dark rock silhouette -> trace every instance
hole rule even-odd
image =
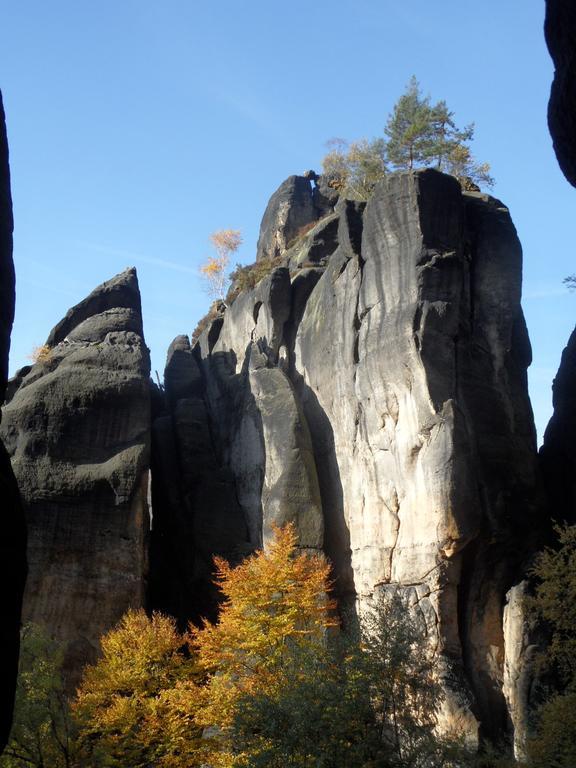
[[[572,0],[546,0],[545,37],[555,68],[548,109],[548,123],[559,165],[565,176],[572,185],[576,187],[576,8]]]
[[[0,508],[2,513],[0,544],[0,575],[2,612],[0,622],[0,753],[5,745],[10,728],[18,662],[20,620],[22,597],[26,572],[26,535],[23,512],[16,483],[9,459],[2,443],[0,443]],[[15,282],[12,249],[13,222],[8,157],[8,147],[2,96],[0,92],[0,403],[4,400],[8,370],[8,358],[15,303]]]
[[[116,622],[128,607],[144,605],[147,567],[148,491],[150,424],[149,354],[144,342],[138,284],[135,269],[129,269],[97,288],[89,297],[71,309],[49,335],[50,352],[22,375],[9,403],[4,408],[1,430],[23,498],[29,532],[29,572],[24,601],[24,618],[46,627],[51,635],[65,644],[65,671],[70,688],[76,683],[83,664],[95,658],[100,635]]]
[[[553,401],[554,413],[546,429],[542,446],[540,450],[540,457],[551,515],[557,522],[566,522],[572,525],[576,524],[576,421],[576,330],[571,335],[567,345],[563,352],[559,369],[553,383]]]

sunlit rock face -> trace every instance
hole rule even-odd
[[[226,518],[237,526],[236,535],[226,526],[227,548],[242,553],[267,542],[273,525],[294,521],[303,548],[325,550],[333,564],[337,592],[343,604],[368,605],[383,592],[400,592],[426,632],[446,688],[443,725],[462,728],[469,738],[511,736],[522,708],[517,702],[518,670],[508,671],[517,652],[505,643],[504,604],[533,548],[542,501],[537,481],[535,435],[525,376],[531,353],[521,308],[521,248],[507,209],[501,202],[480,193],[464,193],[454,178],[430,170],[392,175],[378,185],[369,203],[334,198],[322,216],[277,255],[277,267],[253,289],[246,291],[203,333],[190,355],[198,365],[194,397],[202,401],[216,468],[234,481],[236,507]],[[172,403],[168,408],[171,423],[187,435],[187,448],[181,438],[178,459],[182,466],[194,451],[193,427],[186,427]],[[202,497],[187,512],[188,527],[203,510]],[[515,611],[508,611],[506,631],[513,638]],[[215,510],[213,535],[222,527]]]
[[[0,441],[0,513],[1,517],[0,554],[0,650],[0,753],[5,745],[10,728],[18,660],[20,614],[26,569],[25,551],[26,547],[26,537],[24,519],[16,482],[4,447]],[[4,399],[8,370],[8,360],[15,303],[15,281],[12,255],[13,243],[13,223],[8,156],[8,147],[2,97],[0,92],[0,404]]]
[[[554,145],[554,149],[560,166],[567,180],[576,187],[576,54],[574,42],[576,38],[576,9],[572,0],[546,0],[545,36],[549,51],[554,63],[555,70],[548,108],[548,122]]]
[[[30,368],[23,369],[10,386],[10,400],[4,408],[1,430],[22,493],[29,530],[29,573],[24,602],[24,620],[41,624],[66,647],[65,671],[71,686],[77,679],[83,664],[95,657],[100,635],[111,627],[129,606],[142,606],[145,597],[147,532],[149,527],[148,494],[150,416],[149,354],[144,342],[137,276],[132,268],[100,286],[89,297],[71,309],[49,335],[47,353]]]

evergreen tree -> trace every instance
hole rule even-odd
[[[462,129],[458,128],[454,120],[454,114],[443,99],[432,106],[429,97],[423,97],[417,80],[413,75],[405,92],[396,103],[385,128],[385,133],[388,138],[386,150],[388,160],[395,168],[409,170],[414,168],[431,166],[454,176],[459,180],[465,189],[472,189],[481,183],[490,187],[495,183],[491,176],[488,163],[476,163],[469,146],[474,137],[474,124],[469,124]]]
[[[385,127],[385,133],[388,138],[386,150],[389,162],[398,169],[412,169],[426,164],[434,154],[434,139],[435,135],[434,114],[428,97],[422,97],[417,79],[413,75],[405,92],[396,103]]]

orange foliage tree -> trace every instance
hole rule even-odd
[[[173,619],[156,613],[150,618],[141,610],[128,612],[117,626],[101,639],[102,658],[86,669],[73,710],[79,725],[81,751],[90,766],[113,768],[127,766],[134,768],[193,768],[201,765],[232,767],[239,758],[232,743],[234,721],[245,697],[278,691],[288,680],[291,665],[286,663],[287,652],[303,647],[308,652],[324,647],[327,628],[336,623],[332,616],[334,604],[329,595],[329,566],[322,556],[299,552],[293,524],[277,530],[268,548],[249,557],[235,568],[216,557],[217,583],[224,597],[218,623],[190,629],[188,636],[179,635]]]
[[[73,709],[79,728],[79,747],[87,765],[111,768],[126,766],[137,768],[152,765],[164,768],[190,768],[203,765],[201,731],[196,722],[194,703],[197,699],[198,670],[194,660],[187,651],[185,639],[178,633],[174,619],[155,613],[150,619],[143,610],[129,610],[119,624],[101,639],[102,656],[96,664],[86,668]]]
[[[229,279],[228,270],[231,254],[235,253],[242,243],[241,231],[229,229],[216,231],[210,235],[210,240],[216,251],[216,256],[209,257],[200,267],[200,271],[207,284],[207,290],[212,299],[223,301],[226,287]]]
[[[335,606],[329,595],[330,584],[329,577],[330,568],[323,556],[298,552],[295,527],[291,524],[277,530],[268,548],[251,556],[234,568],[221,558],[216,558],[217,576],[216,581],[224,598],[218,623],[191,630],[191,643],[197,655],[199,665],[208,675],[203,691],[202,720],[219,728],[221,748],[210,760],[213,765],[227,766],[233,764],[233,746],[227,738],[239,703],[245,696],[277,690],[286,683],[285,655],[287,650],[300,646],[320,648],[325,642],[326,630],[335,623],[332,613]]]

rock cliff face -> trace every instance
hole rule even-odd
[[[540,457],[552,518],[576,524],[576,486],[575,482],[576,454],[574,443],[576,428],[576,335],[576,330],[571,336],[563,353],[559,369],[553,385],[554,414],[546,430]],[[570,0],[546,0],[545,36],[547,44],[555,66],[555,75],[551,90],[548,113],[549,126],[559,164],[568,181],[576,187],[576,8]]]
[[[312,171],[305,176],[291,176],[286,179],[270,199],[262,220],[257,248],[257,260],[275,258],[284,254],[292,241],[296,239],[301,229],[317,221],[332,210],[338,194],[330,189],[322,177],[318,177]]]
[[[547,44],[555,66],[555,73],[550,96],[548,111],[549,128],[553,138],[555,152],[560,166],[567,180],[576,187],[576,9],[572,0],[546,0],[545,36]]]
[[[31,367],[21,370],[12,384],[9,401],[4,410],[1,431],[23,496],[29,531],[29,573],[24,602],[24,619],[46,626],[52,634],[66,644],[65,668],[71,686],[76,680],[82,664],[95,656],[98,638],[131,606],[143,605],[146,580],[146,551],[149,514],[147,502],[150,422],[149,356],[143,337],[140,298],[136,274],[132,268],[105,283],[68,312],[47,338],[50,351]]]
[[[181,336],[172,345],[167,368],[167,413],[156,424],[156,445],[171,444],[176,460],[169,465],[195,468],[182,481],[161,470],[153,482],[185,490],[186,515],[176,523],[177,504],[155,506],[155,526],[165,525],[164,540],[196,552],[210,530],[215,540],[198,558],[206,575],[206,552],[218,550],[219,530],[225,531],[220,548],[241,553],[268,540],[272,524],[295,520],[302,548],[325,550],[333,561],[340,600],[366,605],[382,592],[399,591],[420,619],[438,658],[447,693],[445,717],[476,739],[477,732],[495,738],[522,728],[521,684],[514,636],[515,602],[504,618],[505,605],[534,546],[541,500],[537,483],[535,435],[525,376],[531,353],[520,305],[522,251],[507,209],[498,201],[478,193],[463,194],[456,180],[434,171],[396,174],[379,184],[368,204],[333,199],[310,231],[290,245],[285,236],[279,266],[253,289],[240,294],[229,309],[203,333],[193,351]],[[269,242],[271,212],[295,182],[292,176],[273,197],[264,218],[260,243]],[[224,506],[215,501],[214,488],[230,487]]]
[[[540,458],[551,514],[554,520],[567,522],[572,525],[576,524],[576,447],[574,439],[576,432],[576,399],[574,394],[576,390],[576,329],[572,334],[563,352],[559,369],[553,384],[553,401],[554,413],[545,431],[543,445],[540,450]]]
[[[0,627],[0,753],[5,745],[10,728],[18,659],[20,615],[26,568],[26,538],[24,516],[15,479],[4,447],[0,441],[0,507],[1,511],[0,560],[0,602],[1,606]],[[8,368],[8,358],[15,303],[15,282],[12,255],[12,242],[13,224],[8,157],[8,148],[2,97],[0,92],[0,403],[4,400]]]

